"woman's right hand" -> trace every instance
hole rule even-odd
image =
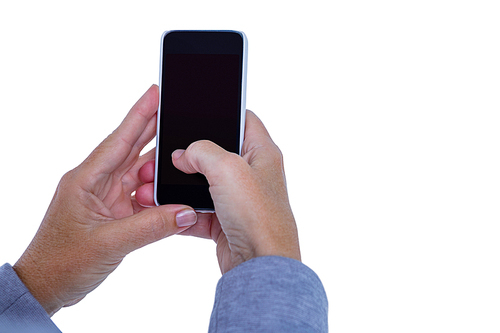
[[[180,170],[187,173],[203,173],[210,184],[210,191],[215,207],[216,214],[199,214],[197,223],[182,234],[214,239],[217,244],[217,255],[222,274],[246,261],[259,256],[282,256],[301,260],[296,224],[290,206],[287,191],[281,151],[274,143],[260,119],[251,111],[247,111],[245,137],[241,156],[228,152],[212,142],[204,140],[192,143],[186,150],[175,150],[172,155],[173,164]],[[139,189],[136,196],[139,203],[146,205],[151,204],[153,195],[151,185],[145,185],[143,189]],[[141,172],[144,176],[143,182],[151,182],[151,172]],[[144,167],[151,168],[152,163]]]

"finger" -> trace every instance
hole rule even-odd
[[[139,155],[145,146],[153,139],[156,134],[156,127],[157,125],[156,116],[155,114],[149,122],[144,131],[138,140],[136,141],[135,146],[125,152],[129,155],[120,163],[122,164],[116,163],[114,171],[118,176],[122,175],[129,171],[131,165],[137,165]],[[154,148],[148,152],[148,160],[154,158]],[[123,148],[124,152],[126,149],[124,146]],[[139,164],[142,166],[143,163]],[[124,154],[121,156],[125,156]]]
[[[212,225],[215,225],[217,223],[218,227],[221,228],[216,218],[216,215],[212,213],[198,213],[198,218],[196,224],[190,228],[180,233],[180,235],[189,236],[199,237],[200,238],[211,239],[212,229]]]
[[[177,150],[172,153],[172,160],[175,167],[186,173],[201,173],[205,175],[210,183],[211,175],[210,170],[218,170],[221,165],[225,164],[224,159],[233,159],[234,162],[238,161],[233,154],[226,151],[222,148],[214,143],[206,140],[201,140],[191,144],[186,150]],[[267,130],[259,118],[252,112],[252,111],[248,110],[246,111],[245,140],[243,145],[242,154],[244,155],[260,147],[268,147],[277,148],[270,136]],[[224,173],[216,171],[215,175]]]
[[[260,119],[251,111],[247,110],[247,114],[245,126],[245,138],[242,149],[242,156],[244,159],[252,168],[266,170],[273,168],[283,169],[283,159],[281,151],[271,138],[266,128]]]
[[[136,199],[135,195],[131,197],[131,201],[133,209],[133,213],[136,214],[148,208],[149,207],[145,207],[141,205],[140,205]]]
[[[146,183],[150,183],[154,181],[155,171],[155,161],[153,158],[152,160],[148,160],[140,169],[138,175],[141,182]],[[153,157],[154,159],[154,154]]]
[[[153,148],[145,154],[140,157],[134,165],[127,173],[127,174],[122,177],[123,190],[127,193],[131,193],[137,190],[139,186],[143,185],[146,182],[141,179],[141,173],[144,166],[150,162],[154,162],[155,153],[155,149]],[[153,178],[154,180],[154,173]]]
[[[245,138],[242,149],[242,155],[243,155],[252,149],[259,146],[263,145],[268,146],[271,142],[274,146],[274,144],[266,128],[260,119],[251,111],[247,110],[246,114],[245,129]]]
[[[197,172],[205,175],[210,185],[215,185],[220,177],[224,177],[226,173],[224,170],[231,171],[230,169],[238,169],[241,167],[249,166],[238,155],[228,152],[211,141],[203,140],[192,143],[185,151],[179,150],[175,151],[172,155],[172,162],[176,168],[186,173],[195,173]],[[239,167],[235,165],[239,163]]]
[[[153,117],[156,113],[158,106],[158,86],[152,85],[146,92],[136,103],[132,108],[123,121],[113,134],[113,138],[117,144],[121,144],[122,141],[130,146],[134,146],[141,136]]]
[[[136,200],[141,206],[146,207],[152,207],[156,206],[154,200],[154,184],[152,183],[147,183],[137,188],[135,196]]]
[[[138,213],[126,218],[102,225],[100,234],[104,243],[111,248],[117,249],[125,255],[139,248],[159,240],[186,230],[196,223],[197,216],[194,210],[188,206],[180,205],[165,205],[146,209]]]
[[[158,105],[158,87],[154,84],[138,101],[129,112],[118,128],[99,145],[91,154],[84,164],[84,169],[88,166],[90,172],[97,174],[114,172],[117,168],[121,167],[124,174],[136,160],[143,147],[154,137],[156,129],[156,113]]]

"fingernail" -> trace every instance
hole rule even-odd
[[[186,209],[177,213],[176,218],[176,222],[178,227],[184,227],[194,225],[197,221],[197,215],[195,211],[191,209]]]
[[[183,154],[185,150],[181,149],[179,149],[175,150],[172,154],[172,158],[175,160],[176,160]]]

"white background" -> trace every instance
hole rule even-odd
[[[248,107],[259,115],[284,153],[291,202],[298,225],[304,263],[316,271],[323,282],[329,298],[329,321],[331,332],[498,332],[500,307],[500,157],[500,9],[497,1],[424,0],[416,1],[264,1],[1,1],[0,6],[0,106],[1,178],[0,261],[14,264],[34,236],[61,176],[81,162],[121,121],[129,109],[150,85],[158,82],[160,36],[165,29],[231,29],[244,31],[249,38]],[[212,241],[174,236],[132,253],[100,287],[75,306],[61,310],[52,318],[63,332],[203,332],[207,330],[216,284],[220,276]]]

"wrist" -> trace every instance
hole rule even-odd
[[[238,251],[233,251],[233,265],[237,266],[242,263],[256,258],[265,257],[273,257],[273,256],[293,259],[301,262],[301,255],[298,240],[294,241],[280,242],[275,240],[265,239],[266,240],[255,241],[251,244],[247,244],[238,247],[238,246],[232,248],[238,248]]]
[[[283,257],[288,258],[294,259],[301,262],[301,256],[300,249],[298,243],[296,244],[288,244],[285,246],[274,247],[272,246],[268,246],[260,248],[255,251],[254,257],[275,256]]]
[[[50,317],[58,311],[63,306],[57,299],[50,282],[38,268],[37,264],[23,255],[12,268],[23,283],[34,297],[44,309]]]
[[[269,229],[253,235],[253,257],[273,256],[277,256],[289,258],[301,261],[301,256],[297,229],[296,230],[295,222],[284,228],[279,226],[271,229]]]

